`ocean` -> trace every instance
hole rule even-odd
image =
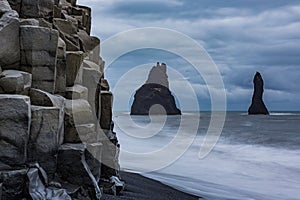
[[[224,127],[218,141],[211,152],[204,158],[199,158],[199,153],[208,129],[212,114],[208,112],[195,113],[189,112],[179,116],[150,116],[131,116],[127,113],[115,113],[115,127],[121,146],[120,164],[123,170],[142,173],[142,175],[162,182],[182,191],[199,196],[209,200],[222,200],[296,200],[300,200],[300,113],[293,112],[289,113],[272,113],[268,116],[257,115],[252,116],[239,112],[227,112]],[[172,143],[177,135],[183,133],[179,143]]]

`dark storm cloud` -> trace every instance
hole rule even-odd
[[[221,72],[227,93],[229,109],[246,110],[252,95],[252,78],[256,71],[260,71],[265,79],[265,99],[270,110],[300,110],[300,90],[298,86],[300,74],[300,4],[299,0],[229,0],[225,1],[195,0],[116,0],[107,1],[101,0],[82,1],[78,3],[90,5],[93,9],[93,34],[98,35],[101,39],[105,39],[119,32],[134,28],[153,26],[173,29],[188,35],[204,47],[216,63]],[[183,62],[178,61],[178,69],[198,90],[198,94],[207,97],[201,78]],[[152,51],[152,59],[145,56],[149,52],[145,51],[145,55],[141,56],[142,53],[124,60],[123,64],[129,66],[138,63],[156,62],[155,60],[161,59],[167,54],[158,54]],[[176,57],[167,57],[171,65],[176,67]],[[112,75],[119,72],[118,66],[121,67],[122,63],[115,67],[110,69]]]

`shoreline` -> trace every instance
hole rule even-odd
[[[126,184],[125,190],[121,192],[120,196],[115,196],[104,194],[101,199],[106,200],[163,200],[197,200],[202,198],[177,190],[158,181],[142,176],[142,175],[130,172],[125,172],[123,171],[119,173],[124,180]]]

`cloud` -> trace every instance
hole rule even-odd
[[[149,27],[160,27],[173,29],[188,35],[204,46],[219,68],[226,88],[228,100],[228,108],[236,110],[246,110],[252,95],[252,78],[256,71],[260,71],[265,81],[265,100],[268,104],[269,109],[283,109],[299,110],[300,88],[296,85],[300,76],[300,38],[299,34],[300,26],[300,4],[298,0],[279,0],[275,1],[267,0],[248,0],[238,1],[234,0],[220,1],[203,0],[199,1],[193,0],[188,1],[180,0],[169,1],[165,0],[130,0],[126,1],[118,0],[105,1],[101,0],[79,0],[79,3],[86,4],[92,7],[93,15],[93,34],[100,37],[102,41],[119,32],[134,28]],[[115,80],[115,75],[118,71],[125,72],[124,66],[130,67],[139,64],[155,62],[161,60],[165,57],[165,61],[169,65],[176,68],[199,92],[197,92],[199,98],[206,99],[206,90],[201,87],[204,83],[199,74],[195,73],[188,64],[181,60],[161,52],[144,51],[144,53],[136,54],[121,61],[108,74],[108,80]],[[174,48],[180,46],[180,40],[177,44],[173,44]],[[112,50],[119,47],[112,47]],[[157,41],[162,43],[165,41]]]

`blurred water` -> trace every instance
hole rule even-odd
[[[142,175],[156,179],[162,182],[189,193],[198,195],[208,199],[229,199],[248,200],[246,199],[265,200],[277,199],[285,200],[300,199],[300,113],[273,113],[269,116],[249,116],[245,113],[231,112],[227,114],[224,128],[218,143],[210,154],[202,160],[198,158],[199,151],[208,127],[211,117],[210,113],[201,113],[199,126],[196,137],[192,144],[184,154],[175,162],[165,168]],[[165,123],[161,124],[165,118],[161,116],[153,117],[152,122],[148,116],[133,116],[132,120],[141,127],[146,127],[147,131],[154,132],[153,136],[143,138],[136,138],[135,135],[143,135],[143,131],[128,123],[128,119],[131,119],[127,113],[119,113],[115,115],[116,129],[121,145],[122,151],[141,153],[155,152],[159,149],[163,149],[165,145],[171,142],[176,134],[180,125],[189,135],[189,128],[195,125],[197,113],[183,113],[185,123],[181,123],[181,116],[168,116]],[[121,160],[121,167],[126,170],[139,171],[136,166],[147,161],[134,157]],[[158,158],[152,162],[161,162]],[[182,142],[186,142],[183,138]]]

